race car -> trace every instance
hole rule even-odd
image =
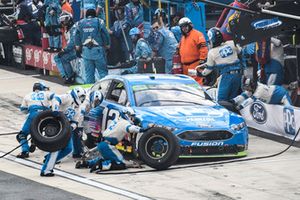
[[[109,75],[94,84],[90,90],[93,91],[100,90],[104,96],[104,100],[101,105],[104,109],[101,115],[97,117],[99,127],[104,131],[111,120],[118,116],[123,109],[129,106],[133,108],[143,130],[148,130],[130,139],[133,150],[147,165],[157,169],[165,169],[174,163],[179,157],[183,158],[198,157],[239,157],[247,155],[248,137],[248,130],[244,120],[241,116],[229,111],[210,99],[205,90],[193,79],[184,75],[152,74],[134,74],[129,75]]]

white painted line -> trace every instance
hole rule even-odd
[[[41,75],[19,75],[15,76],[7,77],[0,78],[0,80],[4,80],[15,79],[23,78],[34,77],[38,77]]]
[[[91,186],[110,192],[126,197],[133,199],[140,200],[151,200],[151,198],[143,196],[139,194],[128,191],[115,187],[99,182],[87,179],[87,178],[79,176],[69,173],[63,171],[55,168],[55,174],[68,179],[84,184]],[[38,164],[32,161],[23,159],[16,158],[15,156],[8,155],[4,158],[6,159],[32,168],[40,170],[41,168],[41,164]],[[0,156],[4,155],[4,153],[0,151]]]

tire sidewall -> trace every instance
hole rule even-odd
[[[144,133],[141,136],[138,141],[138,153],[139,157],[143,162],[149,166],[158,170],[162,170],[166,169],[172,165],[176,162],[179,156],[180,152],[180,148],[178,140],[173,134],[173,133],[166,129],[158,127],[155,127],[148,130]],[[154,159],[149,156],[146,151],[146,144],[150,138],[154,136],[155,135],[161,136],[167,140],[169,147],[168,151],[163,157],[158,159]]]
[[[40,112],[32,121],[31,126],[31,135],[33,140],[38,148],[44,151],[51,152],[57,151],[64,148],[68,143],[71,137],[71,129],[68,120],[63,113],[60,113],[58,117],[54,116],[52,111],[50,110]],[[46,118],[52,118],[59,121],[61,124],[62,129],[61,130],[56,136],[50,138],[44,136],[39,133],[39,123]]]

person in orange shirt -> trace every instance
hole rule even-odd
[[[193,30],[193,25],[190,19],[186,17],[184,17],[179,20],[179,25],[183,36],[182,37],[179,44],[179,54],[181,58],[181,61],[183,65],[183,73],[192,77],[200,84],[203,85],[203,78],[201,77],[197,77],[197,72],[195,68],[200,64],[202,64],[206,62],[207,55],[208,51],[208,49],[204,35],[200,32],[194,29]]]
[[[73,17],[73,10],[69,2],[69,0],[61,0],[61,2],[62,12],[67,13]]]

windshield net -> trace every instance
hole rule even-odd
[[[202,88],[197,84],[180,84],[176,83],[171,85],[169,84],[153,84],[133,85],[132,87],[134,94],[136,105],[141,107],[156,106],[173,106],[184,105],[188,106],[193,105],[206,105],[211,106],[216,104],[211,101],[205,98],[205,94]]]

